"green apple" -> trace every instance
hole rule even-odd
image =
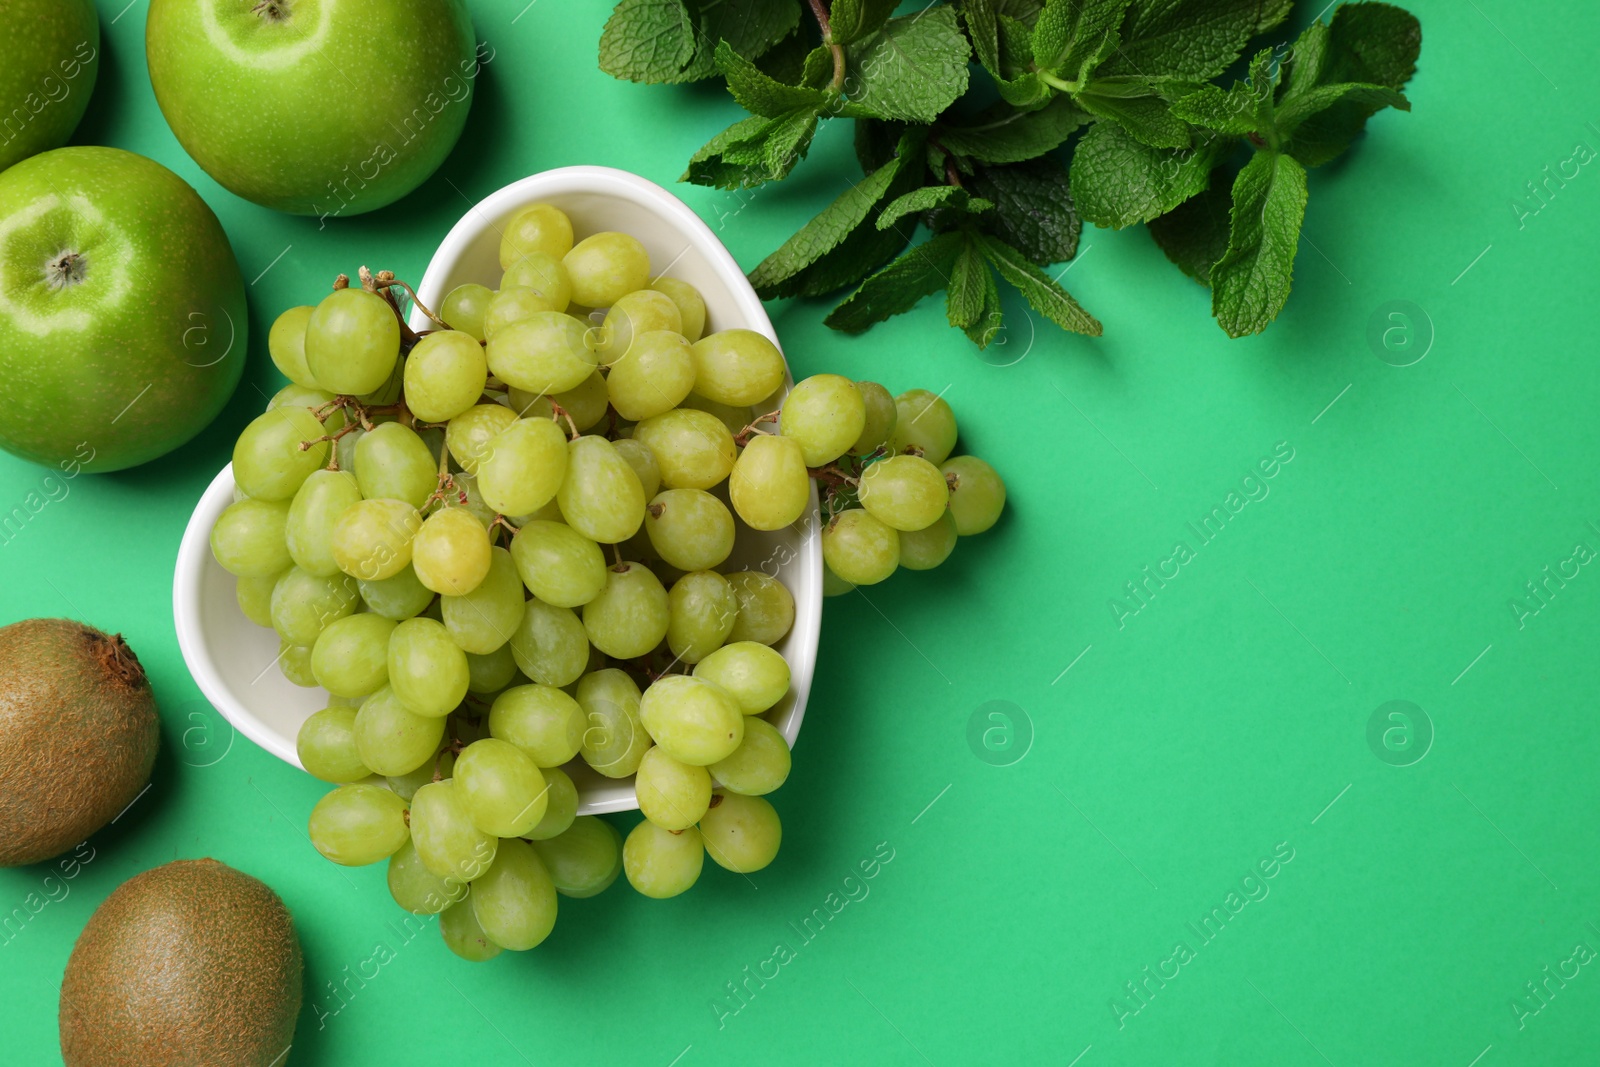
[[[191,438],[216,416],[240,380],[246,354],[246,307],[243,282],[226,235],[213,212],[181,178],[152,160],[110,147],[67,147],[35,156],[0,173],[0,446],[18,456],[76,472],[124,469],[162,455]]]
[[[93,90],[97,78],[100,36],[94,0],[0,0],[0,39],[5,45],[5,61],[0,66],[0,171],[31,155],[64,145],[78,124]]]
[[[458,139],[470,108],[479,62],[470,16],[461,0],[152,0],[146,28],[146,51],[151,80],[160,108],[181,144],[208,174],[237,195],[279,211],[326,218],[369,211],[389,204],[417,187],[440,166]]]

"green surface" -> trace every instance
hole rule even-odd
[[[606,4],[477,0],[476,29],[493,50],[462,147],[420,192],[379,214],[329,224],[278,216],[225,193],[184,156],[158,113],[143,70],[143,5],[106,4],[103,79],[77,140],[134,148],[175,168],[213,204],[232,237],[250,290],[252,354],[244,386],[215,426],[180,454],[128,473],[77,478],[48,500],[41,469],[0,457],[0,502],[48,501],[0,546],[0,619],[64,613],[125,634],[149,667],[162,703],[164,746],[153,789],[90,844],[94,858],[65,881],[43,868],[0,871],[0,913],[31,916],[0,942],[7,1062],[55,1063],[57,984],[74,938],[96,904],[129,875],[176,857],[215,856],[269,881],[293,910],[306,951],[308,997],[291,1063],[895,1063],[1542,1064],[1580,1062],[1600,1035],[1600,867],[1590,830],[1600,794],[1593,623],[1600,614],[1600,580],[1586,564],[1520,618],[1508,604],[1575,554],[1600,550],[1595,319],[1600,173],[1574,161],[1538,212],[1526,186],[1600,140],[1597,16],[1588,5],[1415,0],[1426,37],[1410,115],[1382,113],[1347,161],[1314,173],[1295,294],[1264,337],[1228,342],[1209,316],[1206,292],[1167,264],[1144,231],[1088,231],[1066,284],[1107,326],[1097,342],[1031,326],[1019,310],[1004,344],[979,357],[931,303],[858,339],[826,332],[818,303],[772,308],[797,375],[827,370],[942,391],[962,419],[964,447],[991,460],[1011,485],[1008,517],[933,574],[910,574],[828,605],[818,673],[790,781],[773,799],[788,825],[779,860],[748,879],[712,868],[686,897],[655,903],[620,886],[594,900],[564,901],[555,935],[537,952],[472,966],[448,954],[432,925],[408,935],[377,868],[342,871],[317,858],[302,831],[321,786],[230,733],[186,676],[170,623],[170,570],[191,506],[278,379],[265,356],[270,317],[365,262],[414,278],[467,205],[520,175],[570,163],[610,163],[670,184],[690,152],[739,113],[721,90],[618,84],[593,67]],[[678,187],[748,268],[837,192],[849,169],[848,127],[830,125],[792,182],[739,195]],[[1437,336],[1422,361],[1397,369],[1368,347],[1369,324],[1391,300],[1418,304]],[[1031,749],[1009,767],[979,760],[968,743],[969,717],[989,701],[1012,701],[1031,724]],[[1391,699],[1419,705],[1436,735],[1421,761],[1397,767],[1368,746],[1369,719]],[[1192,556],[1135,616],[1108,606],[1178,543]],[[1188,524],[1262,486],[1222,532],[1204,545]],[[1191,929],[1234,893],[1239,910],[1209,942]],[[1262,484],[1243,479],[1277,448],[1294,457]],[[801,920],[850,900],[808,940]],[[870,881],[850,877],[882,850]]]

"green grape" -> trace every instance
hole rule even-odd
[[[351,614],[330,623],[316,640],[312,655],[312,672],[318,683],[336,696],[358,697],[375,692],[387,683],[387,648],[390,636],[396,625],[395,621],[374,613]]]
[[[574,683],[582,674],[589,660],[589,643],[583,623],[571,609],[555,606],[534,598],[527,601],[522,621],[511,639],[511,651],[519,669],[533,682],[559,687]]]
[[[283,406],[263,413],[248,424],[235,443],[232,458],[234,480],[247,496],[264,501],[289,501],[309,475],[326,465],[329,449],[323,425],[306,407]],[[305,442],[316,442],[307,449],[300,448]]]
[[[492,943],[516,951],[530,950],[543,942],[554,927],[558,909],[556,888],[544,863],[530,844],[514,839],[502,842],[493,863],[485,873],[475,880],[468,901],[483,932]]]
[[[285,641],[280,644],[280,650],[277,662],[282,675],[293,684],[303,688],[311,688],[317,685],[310,666],[312,650],[309,646],[295,645]]]
[[[358,708],[361,703],[365,701],[365,695],[358,697],[342,697],[329,693],[328,706],[333,707],[341,707]]]
[[[562,513],[571,529],[595,542],[609,544],[625,541],[639,529],[644,517],[646,502],[642,485],[631,467],[603,436],[585,435],[570,442],[566,474],[557,493],[557,500]]]
[[[499,955],[503,950],[501,946],[492,941],[484,931],[475,915],[470,895],[440,913],[439,926],[445,944],[455,955],[472,962],[485,962]]]
[[[466,693],[469,677],[465,654],[453,641],[444,625],[429,618],[412,618],[399,623],[390,638],[388,649],[388,668],[389,684],[395,695],[413,713],[429,717],[445,717],[460,704]]]
[[[477,471],[478,487],[485,503],[501,514],[520,516],[536,511],[554,498],[566,474],[568,452],[566,436],[553,421],[546,419],[529,419],[516,421],[489,441],[479,458]]]
[[[611,778],[623,778],[635,773],[644,753],[651,747],[651,741],[639,718],[640,692],[631,678],[621,669],[607,668],[585,674],[578,684],[576,697],[583,713],[585,726],[580,745],[580,752],[585,762],[598,773]]]
[[[745,715],[757,715],[773,707],[788,691],[791,678],[790,668],[782,655],[766,645],[749,641],[722,646],[696,665],[693,676],[717,685],[731,696]]]
[[[456,287],[447,294],[440,309],[440,317],[453,329],[467,334],[480,343],[485,340],[484,318],[488,305],[495,295],[493,290],[478,283],[466,283]]]
[[[412,840],[425,867],[438,877],[470,882],[485,872],[493,861],[500,843],[495,836],[484,833],[475,826],[463,801],[457,780],[452,778],[419,786],[411,801],[410,820]]]
[[[875,584],[889,577],[899,565],[899,543],[898,532],[865,510],[854,508],[836,514],[823,529],[821,539],[825,563],[835,575],[854,586]]]
[[[479,404],[464,411],[449,420],[446,431],[446,443],[453,459],[467,472],[476,474],[480,460],[487,451],[491,440],[518,420],[515,412],[505,405],[495,404]]]
[[[696,371],[696,392],[712,401],[735,406],[747,406],[768,397],[782,386],[786,368],[783,357],[774,343],[764,335],[748,329],[730,329],[711,334],[694,343],[692,350]]]
[[[546,808],[544,818],[532,830],[521,836],[536,841],[552,838],[565,831],[575,819],[579,801],[576,787],[569,776],[559,768],[553,767],[540,770],[546,785]]]
[[[593,816],[578,816],[566,831],[549,839],[534,842],[533,848],[542,860],[556,890],[563,895],[579,899],[593,897],[610,887],[621,872],[621,836],[610,823]]]
[[[401,397],[404,384],[404,360],[395,363],[389,375],[382,384],[373,390],[357,396],[357,400],[364,406],[370,408],[395,404]],[[372,420],[378,422],[396,421],[392,415]]]
[[[490,302],[485,312],[483,323],[485,340],[491,340],[502,331],[537,314],[546,313],[560,313],[565,310],[555,302],[532,289],[524,287],[503,288]]]
[[[679,408],[642,421],[635,427],[634,438],[652,451],[660,470],[662,484],[669,488],[710,489],[725,479],[732,470],[736,457],[736,448],[732,434],[720,419],[710,413],[689,409]]]
[[[702,296],[694,286],[679,280],[662,277],[651,283],[651,288],[669,296],[677,306],[680,313],[681,325],[680,333],[691,343],[700,339],[703,334],[706,321],[706,307]]]
[[[641,894],[654,899],[666,899],[682,894],[695,884],[702,870],[705,852],[701,833],[697,827],[690,827],[680,832],[668,831],[645,819],[634,827],[624,843],[622,857],[623,867],[629,882]]]
[[[502,281],[502,288],[530,288],[551,303],[552,310],[565,311],[571,301],[572,285],[571,280],[560,258],[543,252],[536,251],[528,253],[506,268]]]
[[[918,449],[923,458],[936,465],[942,464],[954,448],[958,433],[955,415],[946,400],[926,390],[913,389],[896,396],[896,421],[888,442],[895,453],[904,453],[913,448]]]
[[[439,749],[445,728],[444,718],[421,716],[408,709],[389,686],[384,686],[363,700],[353,721],[353,733],[358,753],[363,763],[375,773],[386,776],[404,776],[430,762]]]
[[[711,776],[705,767],[685,764],[673,758],[659,747],[653,747],[644,754],[636,774],[635,789],[640,812],[650,821],[667,830],[680,831],[696,824],[708,809],[712,789]]]
[[[855,586],[839,578],[825,563],[823,578],[823,597],[832,597],[844,595],[855,590]]]
[[[332,293],[319,303],[308,320],[305,342],[305,356],[308,369],[320,387],[340,394],[365,394],[377,389],[389,378],[399,356],[400,321],[392,305],[378,294],[358,288],[345,288]]]
[[[740,747],[731,755],[708,768],[711,775],[726,791],[743,795],[763,795],[773,792],[783,784],[791,770],[792,759],[790,749],[782,734],[764,718],[752,717],[746,719],[746,732]]]
[[[348,784],[332,790],[315,805],[309,819],[308,836],[315,847],[327,859],[344,866],[360,866],[376,862],[394,854],[408,839],[405,801],[386,789],[374,785]]]
[[[867,421],[866,405],[861,392],[849,378],[833,374],[818,374],[797,383],[782,404],[779,431],[784,437],[794,440],[802,449],[806,467],[821,467],[837,459],[862,437]]]
[[[690,394],[695,382],[695,369],[688,341],[680,334],[666,330],[653,330],[639,334],[633,341],[630,348],[611,363],[607,383],[610,402],[623,418],[637,421],[665,413],[678,406]]]
[[[568,418],[580,433],[597,425],[606,416],[608,401],[606,379],[598,369],[575,388],[555,394],[534,394],[513,388],[508,391],[508,400],[521,417],[538,418],[555,418],[555,408],[558,404],[564,413],[560,423],[564,426]]]
[[[952,511],[947,510],[937,521],[921,530],[899,532],[900,556],[900,565],[906,569],[919,571],[933,569],[945,561],[954,549],[957,541],[957,527]]]
[[[612,442],[614,448],[634,470],[641,483],[646,498],[652,498],[656,495],[661,483],[661,475],[659,466],[652,452],[641,443],[631,438],[620,438]]]
[[[518,672],[508,641],[488,654],[467,653],[469,672],[469,693],[480,694],[490,694],[497,693],[512,683]]]
[[[435,875],[422,863],[413,843],[409,840],[390,857],[387,870],[387,883],[392,896],[401,908],[415,915],[435,915],[464,900],[468,894],[468,884]]]
[[[573,759],[579,751],[585,730],[585,714],[578,701],[562,690],[554,687],[533,684],[513,687],[499,694],[491,706],[488,722],[491,735],[514,745],[526,753],[539,768],[558,767]]]
[[[333,442],[333,457],[331,466],[343,471],[353,471],[355,451],[366,431],[358,424]],[[329,424],[333,421],[330,417]]]
[[[405,774],[387,776],[386,780],[391,790],[409,802],[420,787],[434,781],[449,778],[453,774],[454,754],[447,747]]]
[[[860,435],[848,451],[855,455],[866,455],[887,443],[895,428],[897,417],[897,406],[894,398],[882,384],[870,381],[859,381],[855,383],[864,403],[864,426]]]
[[[366,778],[372,773],[361,760],[356,747],[353,730],[356,711],[349,707],[328,707],[309,716],[302,724],[297,735],[297,754],[302,767],[316,778],[333,783],[351,783]]]
[[[670,489],[657,494],[647,507],[644,525],[650,543],[662,560],[683,571],[707,570],[718,566],[727,559],[734,545],[735,531],[733,515],[723,502],[703,489]]]
[[[359,600],[359,591],[355,581],[345,575],[326,577],[312,575],[297,567],[290,567],[274,588],[272,599],[272,623],[281,638],[295,645],[312,646],[323,629],[334,621],[352,614]]]
[[[421,584],[412,568],[408,565],[387,578],[374,580],[358,579],[358,586],[363,600],[371,612],[398,621],[413,617],[424,611],[434,599],[434,593]]]
[[[213,555],[226,570],[240,578],[261,578],[280,573],[294,563],[285,539],[285,531],[290,509],[288,502],[256,500],[246,497],[230,505],[219,517],[210,534],[210,544]]]
[[[590,643],[607,655],[624,660],[646,655],[665,638],[670,620],[669,596],[659,580],[647,567],[637,563],[622,563],[606,570],[606,583],[601,592],[584,606],[582,625]]]
[[[555,311],[538,311],[491,333],[486,350],[488,365],[495,377],[510,386],[536,393],[557,393],[577,387],[596,370],[597,356],[585,345],[585,325],[571,316]]]
[[[717,685],[686,675],[667,675],[658,679],[646,689],[641,699],[640,712],[641,722],[659,747],[681,762],[697,766],[705,766],[723,759],[736,750],[743,737],[744,718],[735,699]]]
[[[332,553],[341,571],[359,580],[372,581],[389,578],[408,568],[411,561],[413,537],[423,522],[417,509],[403,500],[376,499],[360,501],[346,509],[335,524],[332,541]]]
[[[796,522],[805,514],[811,498],[811,481],[801,446],[786,436],[759,435],[752,438],[739,457],[729,479],[730,500],[742,520],[754,529],[768,531],[781,529]]]
[[[475,826],[484,833],[507,838],[521,837],[538,824],[546,813],[547,797],[543,775],[529,755],[510,742],[487,737],[469,744],[456,760],[453,777],[457,787],[456,794]]]
[[[470,592],[461,596],[443,596],[440,603],[443,623],[455,643],[469,654],[485,655],[500,649],[508,643],[520,624],[526,609],[522,583],[510,552],[503,548],[495,547],[490,550],[490,563],[485,578]],[[514,663],[507,650],[505,663]]]
[[[738,614],[728,638],[730,642],[752,641],[768,645],[774,644],[790,631],[795,617],[794,600],[787,588],[774,578],[757,571],[745,571],[725,575],[738,601]]]
[[[707,854],[719,865],[731,871],[748,874],[763,869],[775,858],[781,844],[782,830],[778,815],[770,803],[760,796],[746,796],[719,790],[714,796],[709,810],[699,823]]]
[[[422,439],[414,430],[396,422],[379,425],[363,435],[356,448],[354,472],[363,497],[368,500],[381,499],[401,500],[415,508],[421,508],[437,485],[437,462]]]
[[[648,253],[638,240],[626,234],[615,232],[601,232],[579,241],[562,259],[572,281],[572,298],[577,304],[592,308],[608,308],[627,294],[646,287],[649,279],[650,265]]]
[[[573,247],[573,229],[570,219],[564,212],[550,204],[536,203],[522,210],[502,231],[498,262],[504,270],[531,252],[540,252],[558,259],[565,256]]]
[[[1006,494],[1004,482],[989,464],[973,456],[959,456],[950,459],[942,465],[941,471],[949,486],[949,510],[955,521],[956,532],[963,537],[988,531],[995,523],[1004,509]]]
[[[355,475],[344,471],[319,470],[312,473],[301,486],[288,510],[285,531],[287,549],[296,565],[313,574],[330,577],[340,571],[332,547],[334,529],[344,512],[363,498]]]
[[[255,578],[240,577],[236,581],[236,600],[243,614],[252,622],[259,626],[271,628],[271,595],[281,575],[281,573]]]
[[[335,399],[335,394],[320,389],[294,384],[289,384],[269,398],[264,410],[271,411],[281,407],[303,407],[314,412],[326,406]],[[337,429],[344,425],[345,418],[343,410],[333,410],[328,414],[325,428],[330,431]]]
[[[510,553],[522,582],[535,597],[553,606],[571,608],[586,604],[604,588],[606,568],[603,554],[597,544],[563,523],[545,520],[534,520],[523,524],[511,542]]]
[[[725,578],[713,571],[701,570],[684,575],[674,583],[669,593],[669,623],[667,638],[669,647],[681,662],[695,665],[721,647],[731,631],[737,615],[738,601]]]
[[[319,385],[307,366],[305,349],[306,331],[314,308],[309,306],[291,307],[280,315],[270,329],[268,343],[270,358],[279,371],[295,384],[310,389],[320,389]]]
[[[591,341],[602,366],[610,367],[617,363],[644,334],[663,331],[681,338],[682,318],[676,303],[666,294],[650,289],[642,289],[628,293],[615,302],[606,313],[600,328],[591,335]]]
[[[456,471],[449,474],[450,484],[442,490],[442,495],[429,505],[431,509],[438,510],[448,507],[460,507],[474,517],[488,530],[492,525],[497,513],[483,501],[475,476],[463,471]]]
[[[905,531],[922,530],[933,524],[949,507],[950,493],[943,474],[934,464],[916,455],[898,455],[869,464],[860,477],[858,495],[861,505],[868,513],[894,529]]]
[[[485,525],[464,508],[446,507],[436,512],[424,521],[413,540],[412,565],[415,573],[424,586],[445,596],[462,597],[475,590],[488,574],[491,561],[491,545]]]
[[[697,393],[692,392],[683,400],[681,407],[700,411],[713,415],[724,424],[731,434],[738,435],[752,420],[752,409],[749,405],[735,406],[711,400]]]
[[[405,360],[403,375],[406,404],[419,419],[431,422],[443,422],[471,408],[482,395],[487,378],[487,365],[483,346],[467,332],[451,330],[429,333],[415,346]]]

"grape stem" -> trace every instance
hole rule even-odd
[[[807,468],[808,474],[813,478],[832,486],[848,485],[854,487],[859,486],[859,478],[841,469],[836,464],[821,468]]]
[[[780,411],[776,410],[757,417],[735,435],[735,443],[741,447],[745,446],[755,434],[772,435],[774,431],[761,429],[759,423],[777,421],[780,415]]]
[[[414,338],[421,336],[410,330],[400,312],[398,302],[394,297],[391,290],[399,287],[409,296],[415,307],[441,330],[452,329],[446,322],[420,301],[414,289],[406,282],[397,278],[392,271],[384,270],[379,272],[374,276],[364,265],[359,272],[363,287],[368,290],[385,296],[394,308],[400,320],[403,332],[409,334]]]
[[[570,413],[551,398],[552,419],[559,424],[564,418],[570,430],[570,439],[576,439],[581,435]]]

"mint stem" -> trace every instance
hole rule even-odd
[[[846,73],[844,52],[842,47],[832,41],[831,26],[828,9],[824,7],[822,0],[809,0],[809,4],[820,29],[823,42],[830,50],[833,63],[832,91],[841,92],[844,86]]]

